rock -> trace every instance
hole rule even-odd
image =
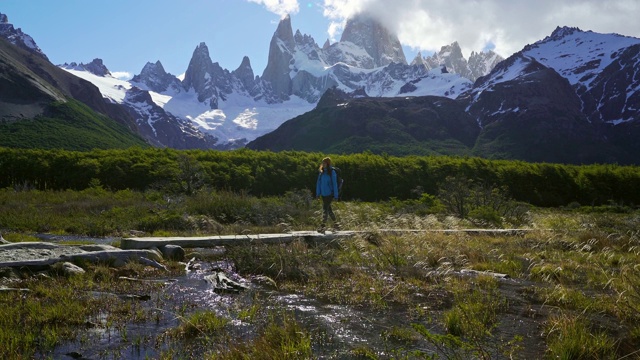
[[[0,292],[30,292],[31,290],[27,288],[10,288],[2,286],[0,286]]]
[[[489,271],[481,271],[470,269],[463,269],[459,272],[462,274],[473,275],[484,275],[491,276],[498,279],[507,279],[511,277],[507,274],[500,273]]]
[[[57,263],[55,264],[51,267],[53,271],[57,272],[65,276],[69,276],[80,275],[85,273],[85,270],[78,266],[69,262],[60,262],[62,263]]]
[[[165,259],[176,261],[183,261],[185,253],[183,248],[177,245],[166,245],[162,247],[161,246],[160,250]]]
[[[215,272],[214,274],[205,276],[204,279],[207,282],[211,284],[216,292],[239,292],[248,289],[248,287],[227,277],[223,272]]]
[[[145,250],[124,250],[106,245],[89,245],[79,246],[63,245],[41,242],[27,242],[25,243],[13,243],[4,245],[0,245],[0,267],[19,268],[25,267],[34,270],[47,270],[56,263],[65,262],[89,261],[95,263],[99,262],[108,263],[115,267],[119,267],[124,265],[130,261],[136,261],[141,262],[141,258],[152,260],[157,268],[159,264],[156,262],[162,260],[162,255],[159,251]]]

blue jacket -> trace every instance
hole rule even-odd
[[[329,196],[333,195],[335,199],[338,199],[339,193],[338,194],[337,177],[336,173],[331,166],[331,173],[330,175],[326,169],[321,173],[318,176],[316,188],[316,196]]]

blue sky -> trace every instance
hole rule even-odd
[[[584,30],[640,37],[640,1],[633,0],[409,0],[185,0],[0,0],[0,12],[7,15],[10,22],[32,37],[53,63],[87,62],[100,57],[111,71],[138,74],[146,62],[161,61],[167,71],[175,75],[184,73],[195,48],[201,41],[207,44],[212,60],[230,71],[239,66],[244,55],[249,56],[255,75],[261,75],[266,65],[270,40],[282,15],[290,12],[293,29],[312,36],[321,47],[326,39],[337,41],[346,18],[357,12],[366,10],[376,15],[391,29],[396,32],[404,45],[408,62],[421,50],[424,56],[454,41],[459,42],[466,57],[471,52],[491,48],[505,57],[548,35],[558,26],[577,26]]]

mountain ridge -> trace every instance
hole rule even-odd
[[[523,49],[496,65],[490,73],[477,79],[472,88],[457,96],[454,101],[461,112],[475,123],[478,133],[473,146],[457,147],[453,153],[503,159],[515,159],[536,162],[640,164],[637,141],[631,140],[640,136],[640,39],[582,31],[577,28],[559,27],[548,37]],[[317,109],[296,119],[297,128],[285,123],[286,129],[279,129],[246,145],[250,148],[260,150],[297,150],[296,144],[289,140],[309,133],[319,122],[328,121],[333,117],[347,117],[346,109],[350,107],[378,107],[380,111],[375,118],[388,118],[387,125],[378,129],[383,132],[397,131],[398,127],[392,124],[406,122],[410,117],[382,108],[384,101],[372,98],[346,100],[333,105],[334,113],[326,116],[327,109]],[[377,141],[378,148],[389,154],[404,154],[407,140],[399,141],[391,136]],[[315,151],[345,150],[340,141],[334,141],[304,150]],[[406,97],[401,106],[412,109],[421,98]],[[405,139],[415,138],[416,130],[405,128]],[[441,115],[437,113],[425,114],[428,121],[436,121]],[[420,145],[425,149],[432,148],[437,144],[432,141]],[[369,144],[354,147],[349,151],[364,151]],[[450,150],[443,148],[441,154],[452,154]]]

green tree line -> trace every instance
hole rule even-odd
[[[190,193],[205,188],[243,192],[257,196],[281,195],[290,190],[303,189],[315,190],[318,165],[325,154],[292,151],[274,152],[243,149],[232,151],[159,149],[133,147],[128,149],[95,150],[86,152],[62,150],[35,150],[0,148],[0,188],[12,187],[45,190],[81,190],[98,184],[106,189],[117,190],[129,189],[142,191],[157,188]],[[401,200],[415,198],[421,193],[436,194],[446,183],[448,177],[468,179],[476,184],[505,188],[514,199],[539,206],[562,206],[574,202],[584,205],[599,205],[611,202],[632,206],[640,203],[640,167],[603,164],[583,166],[486,159],[469,157],[425,156],[398,157],[362,153],[332,156],[334,165],[341,169],[345,184],[343,197],[347,200],[378,201],[394,198]]]

